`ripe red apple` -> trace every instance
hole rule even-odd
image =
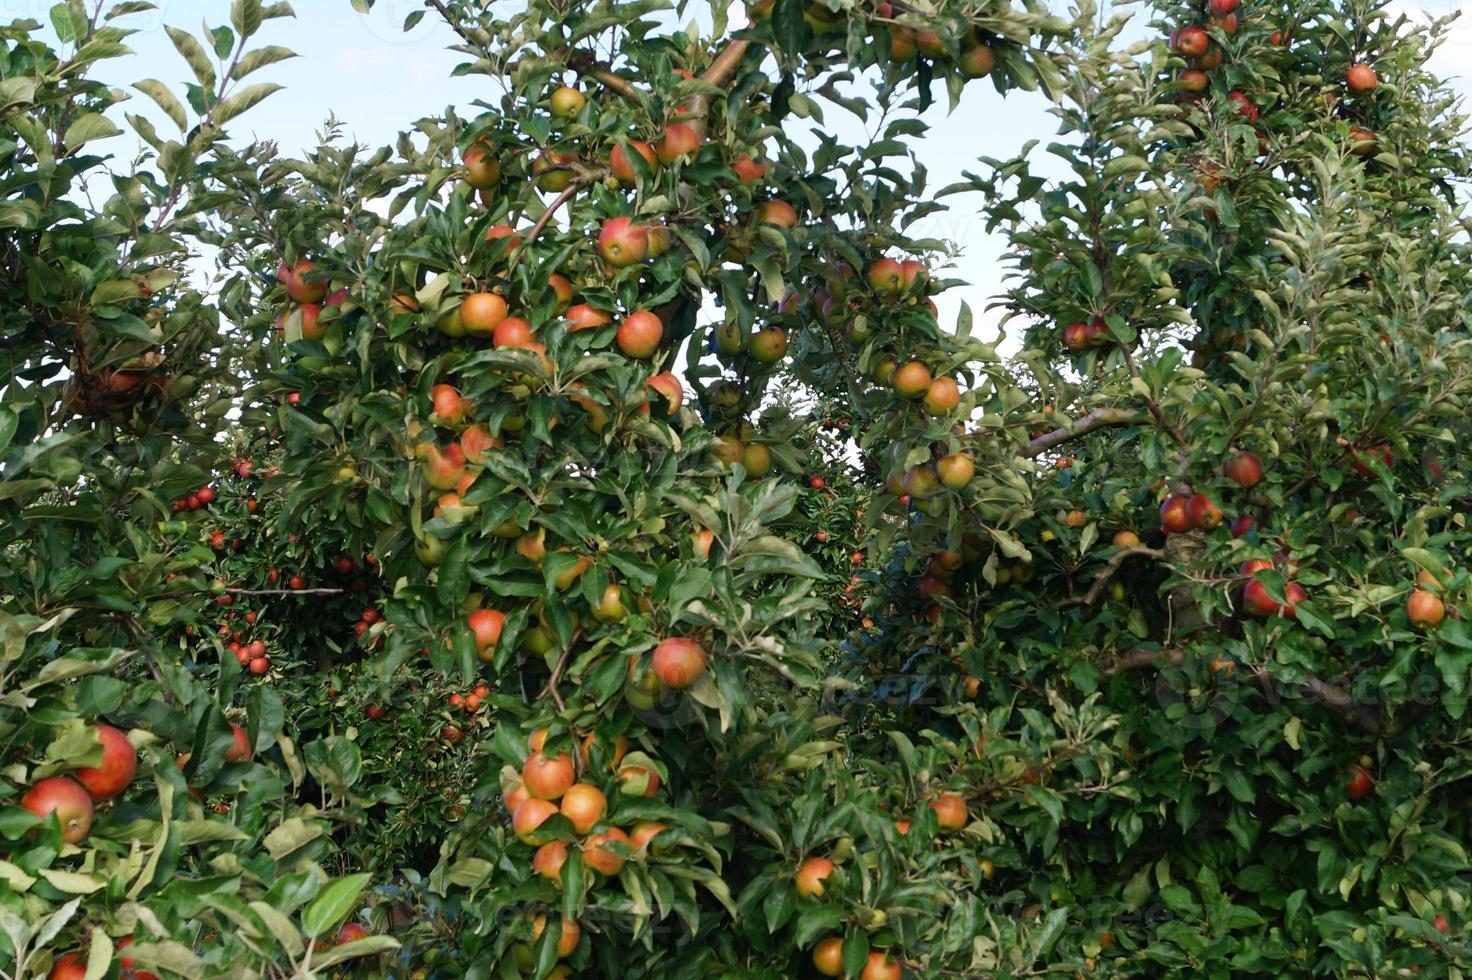
[[[457,427],[464,422],[465,404],[456,388],[444,383],[432,386],[429,393],[433,412],[440,422],[453,427]]]
[[[1369,93],[1378,87],[1378,75],[1372,67],[1364,64],[1354,64],[1346,71],[1346,82],[1349,89],[1352,93],[1357,95]]]
[[[616,848],[621,844],[626,848],[633,850],[628,834],[616,827],[610,827],[602,833],[593,835],[583,842],[583,863],[597,872],[610,878],[622,871],[626,859]]]
[[[883,952],[876,951],[870,953],[859,980],[902,980],[902,968],[900,964],[888,958]]]
[[[1066,349],[1075,352],[1083,351],[1089,347],[1089,326],[1084,323],[1074,323],[1065,327],[1063,333],[1063,343]]]
[[[683,386],[678,376],[671,372],[664,372],[650,377],[647,384],[665,398],[666,411],[672,415],[678,412],[683,402],[684,392]]]
[[[1445,608],[1443,600],[1432,592],[1422,589],[1415,589],[1407,600],[1407,613],[1410,623],[1418,629],[1427,630],[1439,625],[1445,617]]]
[[[953,831],[965,828],[968,817],[967,805],[962,797],[953,793],[945,793],[934,799],[929,801],[929,805],[936,815],[939,829],[943,831]]]
[[[1269,595],[1265,586],[1260,582],[1254,580],[1247,583],[1243,590],[1243,603],[1246,610],[1253,615],[1267,617],[1279,611],[1280,607]]]
[[[498,294],[487,292],[469,294],[462,302],[459,313],[461,324],[468,335],[480,337],[490,336],[498,324],[506,318],[508,310],[505,299]]]
[[[903,267],[900,262],[892,258],[884,257],[875,261],[868,269],[866,279],[871,289],[882,294],[898,295],[904,289],[904,278]]]
[[[1164,500],[1160,507],[1160,517],[1163,530],[1167,533],[1183,533],[1190,530],[1194,526],[1188,511],[1189,497],[1182,495],[1171,495]]]
[[[660,320],[655,314],[645,311],[639,311],[629,315],[619,325],[615,338],[616,346],[627,356],[635,358],[648,358],[657,350],[663,335],[663,326]]]
[[[1210,9],[1213,14],[1222,15],[1233,13],[1237,10],[1240,4],[1240,0],[1210,0]]]
[[[226,752],[224,758],[226,762],[248,762],[254,753],[247,733],[243,727],[238,724],[232,723],[233,739],[231,746]]]
[[[557,118],[567,120],[573,119],[577,117],[586,103],[586,98],[580,90],[564,85],[556,89],[552,94],[549,101],[551,114]]]
[[[1239,19],[1237,13],[1213,14],[1210,18],[1210,24],[1224,33],[1230,35],[1236,32],[1239,26]]]
[[[534,799],[555,800],[561,797],[575,782],[574,764],[570,756],[563,754],[547,756],[538,750],[530,755],[523,766],[522,778],[528,792]]]
[[[109,725],[99,724],[94,728],[103,749],[103,757],[98,766],[80,768],[73,775],[84,786],[94,801],[102,801],[118,795],[131,783],[135,776],[137,767],[137,753],[123,732]]]
[[[288,270],[283,281],[288,295],[297,304],[318,304],[326,297],[327,285],[323,280],[310,280],[306,277],[314,268],[314,262],[302,260]]]
[[[1178,83],[1182,90],[1191,94],[1199,94],[1205,92],[1209,85],[1209,79],[1207,75],[1198,69],[1186,69],[1181,72],[1178,78]]]
[[[610,173],[621,183],[631,185],[636,182],[637,173],[629,155],[624,148],[624,142],[618,142],[610,152],[608,163]],[[653,147],[646,142],[635,140],[626,140],[628,147],[642,157],[650,173],[658,173],[659,161]]]
[[[1212,530],[1220,524],[1223,518],[1222,512],[1208,496],[1199,493],[1191,496],[1187,504],[1187,514],[1192,527],[1204,530]]]
[[[85,980],[87,973],[87,958],[79,953],[69,953],[61,956],[54,962],[52,968],[47,975],[47,980]]]
[[[701,136],[695,128],[689,124],[676,122],[666,126],[656,146],[656,154],[661,163],[670,164],[681,158],[687,158],[697,153],[702,141]]]
[[[454,490],[466,471],[464,454],[458,443],[453,443],[444,449],[431,444],[426,448],[424,459],[426,478],[431,487],[443,491]]]
[[[766,164],[747,155],[740,155],[732,165],[732,170],[742,184],[754,184],[762,182],[766,175]]]
[[[21,798],[20,806],[43,820],[54,814],[61,826],[62,838],[67,843],[75,844],[84,839],[91,827],[94,811],[92,798],[81,784],[68,777],[58,776],[39,780]]]
[[[597,787],[587,783],[576,783],[567,789],[562,798],[560,811],[572,823],[575,830],[581,835],[589,834],[593,827],[603,819],[607,811],[607,799]]]
[[[751,336],[748,347],[753,359],[764,364],[773,364],[780,360],[785,354],[788,342],[786,332],[778,328],[773,327],[758,331]]]
[[[1234,519],[1230,526],[1230,533],[1235,538],[1241,538],[1247,536],[1256,526],[1256,519],[1250,515],[1243,514]]]
[[[652,660],[652,667],[661,684],[670,689],[684,689],[695,683],[705,671],[709,654],[700,644],[691,639],[675,637],[663,640],[655,648]]]
[[[758,224],[766,224],[788,229],[795,227],[799,221],[797,212],[788,202],[780,200],[770,200],[762,203],[758,208],[756,218]]]
[[[1198,25],[1190,25],[1180,29],[1175,37],[1175,50],[1188,57],[1199,57],[1207,52],[1211,42],[1210,37],[1206,30]]]
[[[1284,601],[1281,612],[1284,617],[1294,617],[1298,603],[1307,599],[1306,590],[1296,582],[1288,582],[1284,589]]]
[[[538,848],[533,857],[532,866],[534,872],[554,882],[559,882],[562,868],[566,861],[568,852],[567,843],[560,841],[550,841]]]
[[[1246,119],[1249,124],[1255,124],[1259,117],[1259,111],[1255,104],[1243,93],[1239,91],[1231,91],[1228,96],[1229,100],[1233,103],[1236,113]]]
[[[825,892],[824,882],[835,870],[834,862],[825,857],[814,857],[806,860],[800,865],[795,875],[795,885],[798,896],[805,898],[822,898]]]
[[[954,410],[959,404],[961,398],[959,387],[953,377],[943,376],[934,379],[927,388],[923,398],[923,406],[926,414],[933,416],[943,416]]]
[[[656,836],[669,828],[666,824],[655,821],[644,821],[635,825],[630,837],[631,847],[635,852],[645,851]]]
[[[1447,934],[1450,929],[1450,924],[1447,918],[1443,914],[1438,914],[1434,917],[1433,924],[1434,928],[1441,934]]]
[[[577,304],[568,309],[565,318],[570,324],[570,333],[589,329],[594,329],[612,322],[609,315],[586,304]]]
[[[929,390],[933,378],[927,366],[919,361],[911,361],[896,368],[892,380],[892,387],[901,397],[909,399],[920,398]]]
[[[481,609],[473,611],[467,615],[467,623],[474,635],[477,649],[483,651],[494,648],[498,642],[504,625],[505,614],[493,609]]]
[[[1375,781],[1369,769],[1359,764],[1353,764],[1349,767],[1346,785],[1346,790],[1350,800],[1361,800],[1372,792]]]
[[[538,798],[530,798],[518,805],[513,813],[512,823],[513,831],[523,842],[536,847],[548,842],[538,831],[547,819],[559,812],[557,806],[551,802]]]
[[[898,24],[894,24],[889,26],[890,34],[890,56],[892,61],[903,63],[917,59],[919,52],[919,46],[915,32],[909,28]]]
[[[1377,138],[1374,132],[1358,126],[1351,126],[1349,132],[1351,150],[1355,155],[1366,156],[1374,154],[1377,149]]]
[[[642,261],[647,257],[649,248],[648,229],[643,225],[636,224],[628,216],[620,216],[604,221],[598,239],[599,252],[607,263],[614,268],[623,268]]]
[[[1227,477],[1245,488],[1249,488],[1256,485],[1263,478],[1263,469],[1261,463],[1255,455],[1246,451],[1239,451],[1227,461],[1224,467],[1224,472]]]
[[[491,147],[484,143],[477,142],[466,149],[462,156],[465,184],[478,190],[491,187],[500,180],[501,166]]]
[[[521,317],[506,317],[499,322],[491,333],[492,345],[497,348],[530,349],[535,341],[529,322]]]

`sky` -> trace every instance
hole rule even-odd
[[[476,97],[494,101],[501,94],[483,77],[452,78],[449,73],[461,57],[447,48],[457,39],[431,12],[407,35],[400,28],[407,13],[424,7],[422,0],[378,0],[371,15],[354,12],[348,0],[292,0],[297,17],[268,22],[251,45],[282,44],[301,57],[262,69],[251,80],[273,81],[287,87],[231,124],[231,132],[242,141],[254,137],[275,139],[286,153],[296,155],[317,143],[316,135],[331,112],[340,121],[348,138],[373,147],[388,144],[414,120],[452,105],[466,111]],[[1043,95],[1018,91],[1001,97],[987,80],[968,84],[959,107],[950,114],[940,82],[936,82],[937,103],[924,116],[931,129],[914,144],[936,190],[960,178],[963,169],[979,170],[978,157],[1010,158],[1029,140],[1048,140],[1057,130]],[[975,194],[949,199],[951,210],[914,226],[911,234],[953,240],[962,255],[945,275],[969,283],[938,298],[943,324],[953,322],[961,301],[967,301],[988,340],[996,317],[982,315],[990,300],[1003,289],[1005,239],[985,231]],[[190,75],[162,29],[165,23],[201,35],[203,24],[228,24],[229,0],[158,0],[158,11],[132,16],[125,23],[141,31],[128,41],[136,54],[108,64],[105,78],[123,80],[152,75],[178,91]],[[1420,22],[1461,9],[1466,16],[1432,65],[1440,74],[1452,76],[1472,70],[1472,0],[1395,0],[1395,9]],[[52,0],[0,0],[0,18],[31,16],[44,21]],[[825,114],[841,139],[851,145],[863,140],[863,128],[847,113],[834,107]],[[129,110],[152,109],[146,97],[134,91]],[[1047,174],[1051,157],[1036,153],[1036,171]],[[1472,86],[1465,77],[1455,84],[1462,93],[1472,95]],[[732,23],[740,23],[739,4],[731,12]],[[700,0],[692,0],[690,8],[704,8]]]

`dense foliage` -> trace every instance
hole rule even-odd
[[[762,0],[743,26],[655,3],[425,3],[461,40],[445,69],[487,78],[484,100],[418,120],[377,152],[328,138],[300,161],[270,142],[230,142],[224,128],[276,90],[258,79],[291,51],[250,41],[289,5],[235,0],[201,36],[168,29],[195,83],[136,82],[147,117],[101,81],[144,3],[69,3],[5,29],[0,89],[5,395],[0,404],[0,733],[0,967],[8,975],[68,978],[358,975],[508,977],[1458,976],[1467,965],[1467,689],[1469,273],[1460,190],[1470,171],[1453,98],[1424,67],[1447,24],[1414,31],[1372,2],[1158,7],[1151,41],[1129,44],[1141,18],[1033,5]],[[990,100],[1019,88],[1047,93],[1059,136],[939,190],[927,186],[921,113],[984,79]],[[951,245],[903,231],[974,191],[1009,242],[1008,356],[936,313]],[[96,150],[125,121],[147,149],[132,162]],[[839,113],[870,124],[870,142],[844,146]],[[1039,151],[1065,162],[1066,177],[1045,180]]]

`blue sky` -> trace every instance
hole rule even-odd
[[[351,139],[373,146],[389,143],[414,120],[454,105],[463,109],[479,96],[493,101],[499,94],[484,77],[452,78],[449,74],[459,57],[446,49],[456,39],[431,13],[408,35],[399,29],[407,12],[424,7],[421,0],[379,0],[370,16],[356,13],[347,0],[295,0],[296,19],[268,22],[254,43],[290,47],[301,57],[262,69],[252,80],[271,80],[287,87],[230,125],[237,138],[274,138],[289,155],[310,147],[331,112]],[[939,103],[925,115],[931,130],[916,144],[936,190],[959,178],[963,169],[977,169],[977,157],[1010,158],[1029,140],[1048,140],[1056,130],[1043,96],[1022,91],[1000,97],[988,81],[968,85],[959,109],[948,115],[940,83],[935,87]],[[971,284],[939,298],[943,324],[952,319],[963,298],[983,322],[982,310],[1003,285],[1001,259],[1006,242],[985,232],[976,196],[950,198],[951,212],[926,220],[911,233],[953,240],[963,252],[950,274]],[[158,12],[130,17],[127,23],[142,30],[129,42],[137,54],[108,66],[108,79],[158,78],[179,92],[190,74],[161,28],[165,23],[200,35],[205,21],[212,25],[228,23],[229,0],[160,0]],[[1472,67],[1472,17],[1467,18],[1433,65],[1449,76]],[[1472,0],[1399,0],[1397,8],[1415,19],[1453,11],[1459,4],[1472,13]],[[846,143],[863,142],[863,130],[849,114],[835,108],[827,113],[829,121]],[[2,6],[4,15],[30,14],[44,20],[51,0],[26,0],[35,11],[15,11],[13,2]],[[134,92],[129,111],[153,108],[146,97]],[[1049,157],[1037,153],[1038,171],[1047,173]],[[1472,95],[1464,78],[1457,87]],[[159,121],[161,132],[169,132],[169,123]],[[697,0],[690,7],[707,9]]]

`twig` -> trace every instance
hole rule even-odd
[[[1096,576],[1088,592],[1082,598],[1074,597],[1066,600],[1059,604],[1058,609],[1074,605],[1092,605],[1098,601],[1110,579],[1114,576],[1125,561],[1134,556],[1144,556],[1158,560],[1167,556],[1163,550],[1140,546],[1122,549],[1109,560]]]
[[[447,24],[469,45],[479,47],[475,39],[466,32],[441,0],[425,0],[426,4],[438,11]]]
[[[1024,458],[1033,458],[1068,441],[1103,427],[1141,424],[1145,419],[1139,412],[1130,409],[1101,408],[1092,410],[1082,417],[1030,441],[1017,454]]]
[[[563,713],[565,709],[564,703],[557,689],[558,684],[571,659],[572,653],[581,636],[581,629],[574,631],[567,646],[554,667],[547,683],[542,693],[551,697],[559,713]]]

